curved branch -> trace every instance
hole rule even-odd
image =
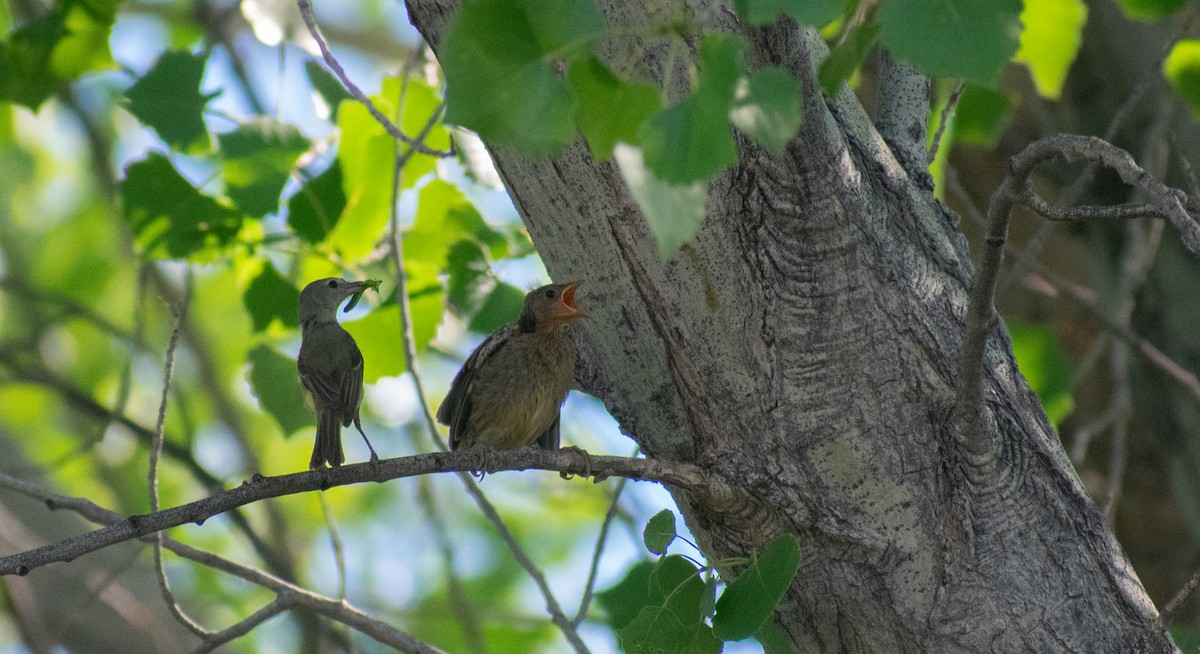
[[[439,650],[371,616],[343,600],[338,600],[315,593],[260,569],[246,566],[228,559],[169,538],[163,538],[163,546],[183,558],[242,579],[276,593],[278,599],[253,615],[207,638],[206,643],[221,639],[237,632],[243,626],[269,617],[270,607],[282,598],[289,609],[301,607],[343,624],[401,652],[419,654],[444,654]],[[24,496],[43,502],[51,510],[63,509],[71,511],[94,523],[105,525],[113,525],[126,519],[123,515],[100,506],[86,498],[67,496],[52,492],[28,482],[0,473],[0,486]],[[140,539],[148,542],[155,537],[147,534]]]
[[[1125,183],[1134,187],[1152,202],[1152,214],[1168,218],[1178,231],[1182,242],[1191,252],[1200,254],[1200,223],[1188,209],[1197,205],[1183,192],[1167,186],[1140,167],[1127,152],[1099,138],[1075,135],[1057,135],[1034,142],[1010,160],[1009,173],[993,196],[989,207],[986,246],[977,276],[970,292],[970,302],[957,367],[956,394],[956,437],[975,456],[990,456],[995,450],[990,433],[983,425],[983,361],[985,345],[998,319],[994,304],[996,285],[1003,259],[1003,252],[1012,211],[1019,203],[1034,208],[1030,201],[1037,197],[1031,188],[1030,176],[1039,165],[1060,156],[1070,161],[1083,161],[1104,165],[1114,170]],[[1072,208],[1054,207],[1043,201],[1034,203],[1038,209],[1049,212],[1061,220],[1147,216],[1143,205],[1122,205],[1107,212],[1095,207]]]
[[[382,460],[377,465],[369,462],[347,465],[334,469],[320,469],[273,477],[257,476],[237,487],[194,502],[148,514],[131,516],[113,525],[0,559],[0,575],[21,575],[52,562],[72,560],[86,553],[187,523],[201,524],[211,517],[260,500],[356,483],[377,482],[438,472],[466,472],[479,468],[479,451],[441,452]],[[530,448],[487,453],[486,472],[532,469],[554,471],[583,477],[592,476],[598,481],[611,476],[666,483],[686,489],[704,492],[710,491],[709,475],[696,465],[612,456],[582,456],[571,450],[547,451]]]

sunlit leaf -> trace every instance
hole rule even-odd
[[[1021,21],[1024,26],[1020,39],[1020,47],[1014,59],[1027,65],[1039,94],[1050,99],[1059,99],[1070,66],[1077,56],[1082,40],[1082,33],[1087,17],[1087,6],[1080,0],[1024,0],[1024,8],[1021,15]]]
[[[1041,400],[1046,413],[1052,424],[1056,424],[1068,416],[1074,409],[1070,365],[1053,327],[1048,325],[1033,325],[1007,319],[1006,323],[1012,340],[1013,352],[1023,376]]]
[[[1185,5],[1185,0],[1117,0],[1117,4],[1121,7],[1128,16],[1137,20],[1152,21],[1169,15],[1177,11]]]
[[[346,259],[355,261],[371,253],[386,230],[389,221],[395,160],[396,143],[362,105],[357,103],[344,103],[339,111],[338,120],[341,136],[338,147],[338,159],[341,169],[345,205],[326,241]]]
[[[330,119],[336,120],[340,103],[353,97],[349,93],[332,73],[320,63],[314,60],[305,61],[305,71],[311,85],[328,109]]]
[[[252,391],[262,407],[277,423],[285,436],[290,436],[298,430],[316,425],[314,414],[305,404],[295,360],[265,345],[260,345],[248,354],[249,368],[247,376]]]
[[[879,40],[895,56],[932,75],[963,78],[990,87],[997,83],[1001,71],[1017,50],[1021,28],[1020,17],[1022,0],[990,0],[983,2],[976,0],[888,0],[880,4],[876,15],[879,25]]]
[[[643,165],[642,153],[636,148],[619,143],[614,152],[614,157],[634,199],[645,217],[656,240],[660,256],[665,260],[670,259],[686,241],[692,238],[704,218],[707,189],[703,182],[696,182],[686,185],[669,184],[659,179]]]
[[[799,83],[786,70],[776,67],[769,67],[758,71],[750,78],[740,80],[735,90],[735,99],[730,114],[731,121],[740,130],[773,153],[782,154],[787,144],[795,136],[803,118]]]
[[[377,308],[362,318],[343,323],[343,327],[353,336],[364,358],[364,383],[373,383],[382,377],[399,375],[405,371],[405,360],[404,349],[400,347],[401,337],[399,315],[394,306],[389,309]]]
[[[842,86],[857,70],[874,44],[878,33],[878,25],[870,22],[853,27],[844,40],[833,47],[829,56],[822,64],[819,71],[819,79],[823,92],[830,97],[835,96]]]
[[[1169,54],[1164,64],[1164,71],[1173,88],[1190,106],[1194,115],[1200,115],[1200,40],[1183,39],[1176,43]]]

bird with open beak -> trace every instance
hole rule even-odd
[[[574,342],[564,326],[587,315],[576,308],[575,294],[582,281],[541,286],[526,295],[518,322],[501,328],[484,340],[468,358],[454,379],[447,395],[437,413],[437,420],[450,428],[450,446],[453,451],[484,445],[499,450],[518,448],[535,443],[543,449],[557,450],[560,438],[560,409],[573,383],[576,354]]]
[[[327,278],[311,282],[301,291],[299,303],[299,321],[302,332],[302,341],[297,361],[300,379],[306,403],[316,414],[318,426],[309,468],[338,467],[344,462],[340,428],[354,424],[371,451],[371,462],[378,462],[378,457],[361,427],[359,413],[363,392],[364,360],[354,338],[336,321],[337,308],[348,298],[354,298],[347,306],[347,312],[367,288],[377,289],[379,281],[348,281],[336,278]]]

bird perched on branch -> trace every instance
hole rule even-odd
[[[499,450],[516,448],[535,443],[547,450],[558,450],[560,437],[560,409],[572,385],[576,354],[574,342],[562,326],[587,315],[576,308],[575,293],[582,282],[545,285],[527,293],[522,312],[517,322],[503,327],[488,337],[468,358],[454,379],[448,394],[437,412],[437,420],[450,428],[450,446],[453,451],[484,445]]]
[[[345,299],[353,297],[345,311],[352,309],[367,288],[377,290],[380,282],[376,280],[352,281],[326,277],[308,284],[301,292],[299,303],[299,321],[302,332],[302,341],[297,363],[306,404],[316,413],[318,428],[309,468],[319,468],[327,464],[335,468],[343,464],[344,458],[341,442],[341,428],[353,424],[362,436],[371,454],[371,462],[378,462],[378,457],[361,427],[359,413],[363,392],[363,357],[353,338],[336,320],[337,309]]]

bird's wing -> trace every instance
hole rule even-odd
[[[560,445],[560,432],[561,412],[555,418],[553,422],[538,438],[536,443],[539,448],[550,451],[555,451],[559,449]]]
[[[471,408],[470,391],[477,371],[492,356],[506,344],[515,327],[510,325],[502,328],[489,336],[472,352],[456,375],[446,396],[438,410],[436,417],[439,422],[450,427],[450,448],[455,449],[461,443]]]
[[[348,345],[351,352],[349,358],[351,362],[344,372],[340,381],[341,409],[340,413],[342,424],[347,427],[357,418],[363,392],[364,362],[361,352],[351,337],[348,341]]]
[[[301,383],[313,395],[315,408],[338,406],[340,381],[309,366],[301,359],[298,363],[298,367]]]

